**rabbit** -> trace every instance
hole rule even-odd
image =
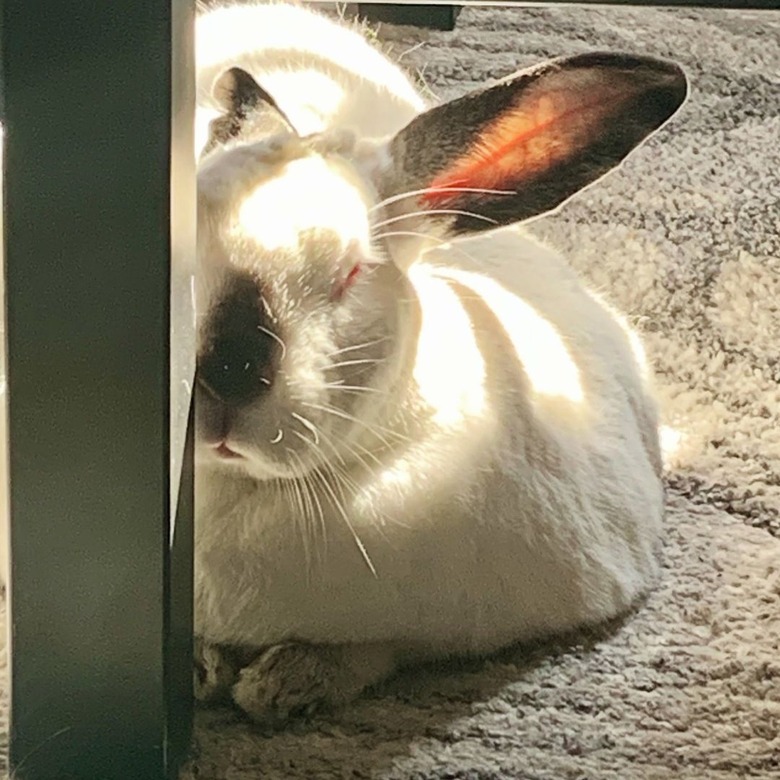
[[[629,612],[656,582],[663,533],[664,495],[655,400],[641,343],[620,315],[582,283],[563,258],[531,236],[524,226],[596,182],[675,115],[687,97],[688,79],[676,64],[641,55],[601,52],[564,56],[515,73],[446,103],[431,102],[355,28],[301,7],[277,4],[228,6],[202,13],[196,27],[200,135],[198,179],[195,584],[195,696],[204,703],[231,702],[255,722],[279,727],[296,717],[343,705],[410,664],[493,653],[505,647],[599,623]]]

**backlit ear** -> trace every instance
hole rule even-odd
[[[233,67],[221,74],[214,84],[212,94],[225,113],[211,121],[209,128],[209,139],[204,149],[205,152],[238,136],[250,117],[253,124],[269,133],[284,131],[295,133],[292,124],[271,95],[263,89],[247,71],[237,67]]]
[[[494,85],[436,107],[420,115],[396,135],[388,147],[390,163],[381,176],[382,197],[398,196],[389,211],[397,213],[427,211],[427,220],[436,220],[444,234],[457,235],[526,220],[556,208],[578,191],[594,182],[620,163],[637,146],[675,114],[687,96],[687,80],[682,70],[671,62],[621,54],[594,53],[556,60],[515,74]],[[403,192],[422,191],[413,197],[402,198]]]

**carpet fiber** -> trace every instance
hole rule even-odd
[[[427,779],[630,780],[780,778],[780,225],[780,14],[583,8],[507,9],[465,8],[453,33],[383,26],[379,37],[442,98],[547,57],[607,47],[677,59],[692,77],[691,97],[678,118],[618,171],[552,216],[533,224],[536,232],[565,252],[585,279],[628,315],[642,335],[658,377],[667,454],[668,512],[664,570],[661,585],[633,617],[594,636],[571,637],[554,644],[514,650],[484,662],[420,670],[402,676],[343,712],[274,736],[262,735],[228,711],[200,712],[197,719],[195,760],[183,773],[188,780],[334,780],[338,778]]]

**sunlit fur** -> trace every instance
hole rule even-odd
[[[196,24],[198,111],[196,130],[196,151],[200,151],[206,142],[208,121],[219,113],[211,92],[211,85],[223,71],[237,64],[254,74],[262,74],[264,87],[276,100],[301,135],[306,135],[331,127],[358,127],[368,136],[378,136],[397,131],[424,107],[424,102],[405,75],[360,36],[347,28],[297,6],[282,4],[260,6],[248,3],[227,3],[222,7],[199,16]]]
[[[285,352],[272,388],[238,415],[226,441],[244,459],[221,461],[211,451],[207,421],[199,420],[196,563],[196,629],[207,641],[264,647],[292,639],[316,643],[387,643],[397,662],[425,656],[485,652],[513,642],[608,618],[628,607],[653,580],[663,510],[655,413],[627,327],[582,286],[562,258],[513,228],[439,247],[423,257],[409,254],[378,205],[376,177],[383,166],[381,138],[394,132],[424,105],[403,75],[353,33],[301,8],[259,6],[215,11],[198,21],[199,90],[205,106],[210,83],[229,64],[249,68],[290,117],[320,131],[347,126],[359,140],[339,136],[324,156],[291,138],[251,140],[251,131],[239,142],[205,157],[199,178],[199,317],[205,334],[211,311],[234,275],[249,273],[261,280]],[[331,300],[334,278],[360,260],[365,270],[340,301]]]

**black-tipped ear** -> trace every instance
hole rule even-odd
[[[559,59],[515,74],[497,84],[436,107],[415,118],[390,142],[389,151],[393,162],[381,185],[384,197],[424,189],[420,198],[405,200],[405,211],[430,210],[429,220],[439,221],[442,230],[452,235],[483,230],[528,219],[555,209],[578,191],[594,182],[623,161],[629,153],[675,114],[687,96],[687,78],[676,64],[648,57],[600,52]],[[432,212],[448,210],[449,216]]]
[[[218,77],[213,87],[213,96],[225,113],[211,121],[210,128],[210,136],[204,151],[238,136],[250,116],[260,131],[270,133],[282,131],[295,133],[295,130],[287,117],[270,94],[260,86],[248,72],[238,67],[232,67]]]

